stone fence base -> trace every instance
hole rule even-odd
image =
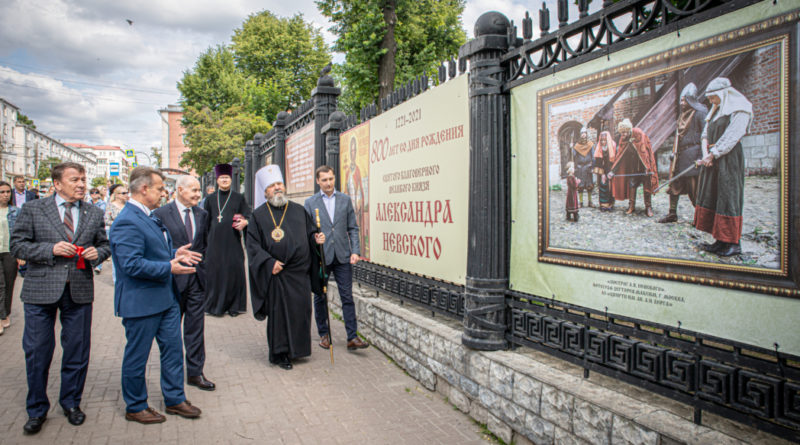
[[[700,444],[785,443],[776,437],[703,412],[704,426],[694,425],[690,407],[595,373],[588,379],[582,378],[582,369],[548,355],[529,350],[484,352],[468,349],[462,345],[460,324],[442,316],[430,317],[430,312],[409,304],[401,305],[398,300],[354,283],[354,293],[360,333],[372,344],[394,360],[397,364],[429,390],[438,392],[450,403],[482,424],[506,443],[527,444]],[[330,280],[329,295],[333,296],[332,311],[341,315],[336,285]]]

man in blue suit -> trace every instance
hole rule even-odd
[[[210,391],[215,389],[215,384],[205,378],[203,371],[205,362],[204,331],[205,307],[205,271],[204,262],[197,264],[195,274],[177,275],[173,277],[180,296],[180,306],[183,317],[183,332],[187,377],[187,383],[200,389]],[[190,175],[183,175],[176,180],[176,199],[168,204],[157,209],[153,212],[164,224],[174,241],[180,245],[190,244],[193,252],[205,254],[208,229],[207,219],[208,213],[197,205],[202,194],[199,181]]]
[[[164,422],[166,418],[148,405],[145,375],[146,364],[154,338],[158,343],[161,354],[161,386],[167,413],[192,418],[198,417],[201,411],[187,400],[184,393],[182,343],[180,329],[181,315],[177,292],[172,275],[193,274],[197,269],[181,263],[196,265],[203,256],[189,250],[190,245],[185,245],[174,251],[169,233],[158,218],[151,214],[166,193],[161,172],[149,167],[137,167],[131,172],[129,180],[130,199],[113,223],[110,231],[111,247],[116,275],[114,304],[116,315],[122,317],[127,339],[122,366],[122,394],[126,404],[126,420],[147,424]]]
[[[315,209],[319,210],[321,230],[325,235],[324,252],[326,263],[326,271],[334,273],[341,301],[347,336],[347,350],[352,351],[370,346],[357,336],[357,324],[355,308],[352,296],[352,266],[360,260],[359,229],[355,213],[350,199],[346,194],[335,191],[335,176],[332,167],[324,165],[316,170],[315,177],[321,191],[306,199],[304,206],[308,213],[315,219]],[[325,349],[330,347],[330,329],[326,309],[326,296],[314,294],[314,313],[320,339],[319,346]]]

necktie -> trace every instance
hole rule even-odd
[[[185,214],[185,216],[184,220],[187,237],[190,243],[193,241],[193,235],[192,237],[193,227],[192,222],[190,216],[190,208],[189,210],[188,208],[184,210]]]
[[[74,203],[68,202],[64,202],[63,207],[64,205],[65,211],[63,221],[70,243],[74,237],[74,227],[71,209]]]

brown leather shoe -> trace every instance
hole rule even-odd
[[[143,424],[151,424],[162,423],[166,421],[166,417],[158,412],[152,408],[149,407],[141,411],[134,413],[127,412],[125,415],[125,419],[129,421],[134,421]]]
[[[363,341],[358,337],[356,337],[353,339],[347,342],[347,348],[349,351],[353,351],[359,349],[364,349],[369,347],[369,344]]]
[[[330,339],[329,335],[325,335],[320,338],[319,346],[324,349],[326,349],[326,350],[330,348]]]
[[[171,414],[178,415],[185,418],[195,418],[199,417],[201,413],[200,409],[194,406],[187,400],[180,404],[166,407],[166,413]]]
[[[666,216],[658,220],[658,223],[673,223],[678,221],[678,218],[676,213],[668,213]]]

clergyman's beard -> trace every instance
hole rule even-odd
[[[282,207],[287,204],[287,199],[283,193],[281,192],[275,192],[269,199],[268,197],[268,201],[272,206],[277,207]]]

